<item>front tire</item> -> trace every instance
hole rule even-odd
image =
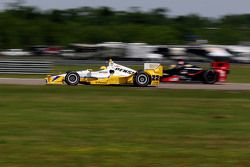
[[[78,85],[80,81],[80,77],[78,73],[74,72],[68,72],[65,77],[65,82],[69,85],[74,86]]]
[[[151,81],[151,79],[149,75],[147,73],[143,72],[139,72],[135,75],[134,80],[134,82],[135,86],[145,87],[149,85]]]
[[[206,84],[214,84],[217,80],[217,73],[215,71],[211,70],[208,70],[204,72],[203,77],[204,81],[202,81]]]

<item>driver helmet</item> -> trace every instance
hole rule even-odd
[[[170,67],[168,68],[172,69],[176,68],[176,65],[170,65]]]
[[[101,65],[100,70],[106,70],[108,68],[106,66],[102,66]]]
[[[177,63],[177,64],[183,66],[181,65],[185,65],[185,63],[183,59],[179,59]]]

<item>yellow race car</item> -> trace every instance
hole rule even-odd
[[[111,60],[110,60],[107,67],[106,66],[102,66],[99,71],[93,71],[89,69],[81,71],[70,71],[64,74],[56,75],[50,75],[45,78],[47,84],[60,84],[58,85],[65,84],[75,86],[79,84],[102,85],[131,85],[144,87],[147,86],[157,86],[160,82],[160,78],[163,74],[163,66],[158,63],[145,63],[144,66],[144,70],[137,71],[132,69],[115,63]]]

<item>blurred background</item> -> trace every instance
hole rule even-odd
[[[250,162],[250,54],[250,0],[0,0],[0,167],[131,167],[250,167]],[[199,67],[190,67],[191,74],[202,74],[200,67],[207,69],[211,61],[230,61],[230,72],[227,79],[227,83],[210,84],[162,84],[157,88],[139,88],[127,86],[44,86],[45,82],[43,78],[48,74],[59,74],[68,71],[77,71],[85,69],[99,70],[111,58],[118,64],[124,65],[136,70],[143,69],[143,62],[157,62],[163,64],[165,69],[178,60],[182,59]],[[189,78],[183,77],[185,81],[190,82]],[[188,75],[185,68],[183,75]],[[224,70],[223,79],[227,76]],[[165,89],[166,85],[171,86]]]
[[[130,3],[123,1],[119,3],[111,0],[107,0],[102,2],[95,1],[85,2],[77,0],[69,1],[44,1],[40,2],[35,0],[14,0],[8,1],[2,0],[0,6],[0,63],[2,72],[6,72],[6,63],[13,60],[24,61],[30,61],[37,60],[33,64],[41,62],[47,64],[74,65],[78,65],[86,63],[97,63],[85,60],[105,60],[112,58],[116,60],[141,62],[141,60],[146,61],[170,62],[180,59],[195,62],[209,62],[215,60],[221,59],[229,61],[233,63],[250,63],[250,15],[248,11],[246,2],[242,3],[238,3],[224,1],[216,2],[204,3],[191,0],[187,2],[175,2],[158,0],[154,3],[150,2],[144,3],[137,1]]]

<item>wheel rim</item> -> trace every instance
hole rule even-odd
[[[139,75],[138,78],[138,83],[142,85],[147,83],[148,81],[148,79],[146,75],[142,74],[143,75]]]
[[[72,83],[76,83],[78,79],[76,75],[74,74],[70,74],[68,77],[69,82]]]

